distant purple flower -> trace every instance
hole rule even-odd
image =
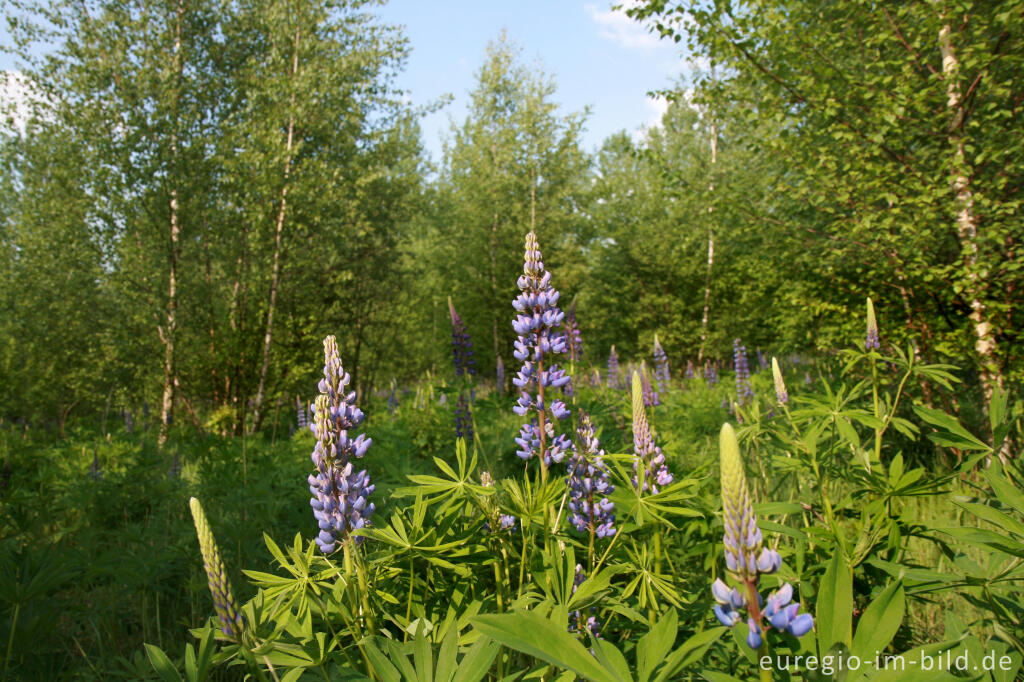
[[[448,300],[452,329],[452,342],[454,367],[456,376],[461,376],[465,373],[470,376],[475,375],[476,371],[474,355],[472,343],[466,326],[456,311],[450,296]]]
[[[364,456],[373,441],[362,434],[353,439],[348,432],[363,423],[364,415],[355,404],[356,392],[345,392],[351,376],[343,369],[334,335],[324,340],[325,358],[324,377],[319,383],[320,394],[313,405],[314,420],[312,428],[317,441],[311,456],[317,471],[308,477],[310,491],[313,496],[310,502],[320,529],[316,541],[322,552],[327,555],[335,550],[338,542],[348,537],[352,531],[364,527],[376,507],[368,498],[375,488],[365,470],[355,472],[352,459]]]
[[[567,347],[570,360],[574,362],[580,362],[582,359],[582,338],[575,312],[576,304],[574,300],[569,306],[564,323]]]
[[[169,478],[173,479],[180,478],[181,470],[180,457],[178,452],[176,451],[173,458],[171,466],[168,473]]]
[[[387,403],[387,407],[389,414],[394,415],[397,410],[399,401],[397,397],[395,380],[392,378]]]
[[[297,425],[300,430],[309,427],[309,418],[307,410],[301,399],[297,398]]]
[[[599,370],[595,368],[591,376],[590,381],[591,386],[595,388],[600,387],[602,383]]]
[[[758,362],[760,370],[765,370],[768,366],[768,359],[758,346],[756,350],[756,355]]]
[[[687,366],[685,372],[685,379],[693,379],[695,376],[695,368],[692,360],[687,360]]]
[[[674,478],[665,464],[665,455],[655,443],[646,416],[642,394],[641,380],[638,373],[634,373],[632,379],[632,423],[634,439],[634,486],[642,492],[658,493],[660,487],[668,486],[673,482]]]
[[[536,413],[537,420],[524,423],[516,442],[520,445],[519,456],[525,460],[541,454],[544,467],[561,460],[572,444],[564,435],[555,433],[553,421],[566,418],[570,414],[563,401],[551,396],[552,390],[564,387],[572,378],[556,365],[557,356],[567,352],[565,336],[560,330],[565,315],[556,305],[561,294],[551,286],[551,274],[545,270],[535,232],[531,232],[526,236],[523,274],[519,278],[517,284],[521,292],[512,304],[518,312],[512,326],[518,335],[514,345],[514,358],[523,363],[513,382],[520,391],[520,396],[512,411],[523,417]]]
[[[506,380],[505,369],[503,361],[500,355],[497,356],[496,371],[496,380],[497,390],[504,395]]]
[[[619,377],[619,359],[617,354],[614,345],[611,348],[608,360],[608,371],[607,384],[609,388],[614,389],[620,388]]]
[[[705,361],[704,376],[705,381],[708,387],[714,387],[718,382],[718,374],[717,365],[709,361]]]
[[[469,403],[465,393],[460,393],[455,408],[455,424],[456,438],[464,438],[468,442],[472,442],[473,438],[473,427],[472,416]]]
[[[671,379],[668,357],[655,334],[653,355],[655,362],[655,376],[658,387],[658,393],[665,394],[668,390]]]
[[[658,392],[654,391],[647,371],[646,364],[642,361],[639,373],[641,377],[643,397],[645,406],[650,407],[661,405]]]
[[[568,505],[571,523],[579,532],[592,532],[598,538],[610,537],[615,534],[614,521],[614,504],[607,498],[614,490],[608,479],[608,472],[603,460],[604,452],[601,448],[589,415],[581,409],[577,433],[582,450],[575,450],[569,461],[569,475],[567,481],[569,489]]]
[[[750,382],[750,372],[746,353],[746,349],[741,343],[740,339],[736,338],[733,345],[735,378],[737,394],[737,403],[741,406],[749,405],[753,401],[754,395]]]

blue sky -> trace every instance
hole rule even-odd
[[[483,62],[487,43],[498,38],[502,30],[522,48],[522,60],[529,65],[538,64],[557,84],[556,98],[565,113],[592,107],[583,143],[590,150],[596,149],[607,136],[621,130],[633,131],[656,123],[665,104],[648,99],[647,92],[672,86],[687,66],[677,44],[659,39],[621,12],[612,11],[610,1],[530,0],[393,0],[377,12],[386,22],[403,25],[412,50],[406,70],[399,77],[398,86],[408,91],[414,105],[423,105],[448,93],[454,97],[452,104],[422,120],[424,143],[436,160],[440,154],[442,135],[449,134],[451,120],[460,123],[465,119],[469,94],[475,84],[475,75]]]
[[[541,68],[557,83],[555,98],[565,113],[591,108],[583,140],[587,150],[596,150],[607,136],[623,129],[635,134],[641,127],[655,125],[666,104],[647,98],[647,92],[673,86],[688,65],[677,44],[659,39],[620,11],[613,11],[610,0],[392,0],[374,11],[387,23],[402,25],[412,51],[405,71],[399,75],[397,85],[407,91],[413,105],[423,106],[448,94],[454,98],[451,104],[421,120],[424,144],[435,160],[440,158],[442,136],[449,134],[452,120],[459,124],[465,119],[469,94],[475,84],[475,74],[484,61],[486,46],[505,30],[509,39],[520,46],[523,63]],[[13,58],[0,53],[0,70],[15,69]],[[5,22],[0,22],[0,44],[9,43]]]

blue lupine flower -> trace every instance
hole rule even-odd
[[[653,356],[655,360],[655,376],[658,387],[658,393],[665,394],[669,387],[671,379],[668,357],[655,334],[654,341],[654,345]]]
[[[781,568],[781,557],[777,551],[763,546],[763,540],[753,508],[734,431],[728,423],[722,426],[720,438],[721,464],[721,482],[723,509],[725,560],[729,574],[740,584],[740,588],[730,588],[722,579],[716,579],[710,588],[716,603],[713,610],[719,621],[729,628],[739,623],[741,609],[747,612],[748,635],[747,642],[752,649],[758,649],[763,642],[762,620],[779,631],[799,637],[807,633],[813,626],[813,618],[808,614],[799,614],[799,603],[792,603],[793,587],[786,582],[763,602],[757,590],[758,575],[773,573]]]
[[[324,377],[319,383],[320,394],[313,405],[314,420],[311,428],[317,440],[311,456],[317,471],[308,477],[310,491],[313,496],[310,500],[320,531],[316,541],[322,552],[328,554],[335,550],[339,541],[349,537],[351,531],[364,527],[376,507],[368,499],[374,488],[366,471],[355,471],[352,459],[363,457],[373,441],[362,434],[353,439],[349,437],[349,431],[359,426],[364,420],[364,415],[355,404],[356,392],[345,392],[351,376],[342,368],[335,337],[329,335],[324,342],[325,356]]]
[[[102,467],[98,457],[98,452],[94,451],[94,457],[89,470],[89,477],[94,480],[101,480],[103,475]]]
[[[473,437],[473,427],[472,416],[469,403],[465,393],[460,393],[455,408],[455,422],[456,438],[464,438],[468,441],[472,441]]]
[[[589,415],[580,409],[579,425],[577,429],[581,450],[576,450],[570,458],[568,483],[569,491],[568,503],[571,524],[580,532],[592,532],[598,538],[610,537],[615,534],[614,521],[614,504],[606,497],[615,491],[608,478],[608,472],[603,460],[604,453],[597,438]]]
[[[685,379],[693,379],[695,376],[695,368],[692,360],[687,360],[687,367],[685,371]]]
[[[640,372],[643,397],[645,406],[651,407],[660,405],[659,393],[654,390],[649,377],[645,362],[641,362]]]
[[[717,365],[710,362],[711,361],[705,361],[704,378],[708,387],[714,387],[718,382],[718,374]]]
[[[582,337],[575,313],[576,305],[575,299],[568,308],[564,322],[566,341],[569,357],[574,362],[580,362],[582,359]]]
[[[497,356],[496,371],[496,384],[498,392],[503,394],[505,391],[505,369],[503,361],[500,355]]]
[[[665,455],[655,443],[646,416],[639,373],[634,373],[632,380],[632,423],[634,439],[634,472],[633,485],[642,492],[649,491],[657,495],[659,489],[672,483],[674,479],[665,464]]]
[[[734,341],[733,347],[734,355],[734,366],[737,395],[737,402],[741,407],[749,404],[753,401],[754,395],[750,382],[750,372],[746,353],[746,349],[737,337]]]
[[[619,360],[614,345],[611,348],[608,360],[608,371],[607,384],[609,388],[614,389],[620,388],[619,377]]]
[[[542,453],[545,469],[552,462],[559,462],[572,445],[564,434],[555,434],[553,421],[566,418],[569,412],[563,401],[551,395],[553,389],[563,388],[572,378],[557,366],[556,358],[567,351],[565,335],[559,330],[565,315],[556,305],[561,294],[551,286],[551,274],[545,270],[535,232],[531,232],[526,236],[523,274],[519,278],[517,284],[521,292],[512,304],[518,312],[512,325],[518,336],[514,344],[514,357],[523,364],[512,382],[520,389],[520,396],[512,411],[523,417],[534,411],[538,420],[525,422],[516,441],[521,447],[517,453],[521,458],[529,459]]]
[[[450,296],[448,300],[452,329],[452,337],[453,359],[456,377],[461,376],[465,373],[470,376],[475,375],[476,369],[472,343],[466,326],[456,311]]]
[[[307,410],[301,399],[297,398],[297,425],[299,429],[303,429],[309,427],[309,418]]]

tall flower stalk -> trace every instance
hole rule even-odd
[[[193,517],[209,588],[213,598],[215,610],[221,622],[221,628],[228,638],[238,643],[242,643],[245,633],[246,622],[236,603],[216,541],[199,500],[193,497],[188,503]]]
[[[746,350],[745,346],[742,345],[740,339],[736,338],[733,344],[735,378],[737,394],[737,402],[741,407],[748,405],[753,401],[754,395],[750,382],[750,373]]]
[[[456,311],[451,296],[448,301],[452,330],[452,341],[453,361],[456,377],[460,377],[464,375],[473,376],[476,372],[476,367],[472,342],[467,327]]]
[[[557,366],[557,357],[567,352],[565,336],[560,329],[565,314],[556,305],[561,294],[551,286],[551,274],[545,270],[535,232],[531,231],[526,237],[523,274],[519,278],[517,284],[521,292],[512,304],[518,313],[512,325],[518,336],[514,346],[514,357],[522,364],[513,382],[521,391],[513,410],[519,415],[527,418],[516,441],[519,446],[518,456],[526,460],[536,457],[540,460],[541,482],[546,484],[550,465],[562,460],[571,447],[571,443],[564,434],[556,432],[555,421],[565,418],[570,414],[563,401],[551,394],[571,381],[571,377]]]
[[[654,341],[653,355],[655,362],[655,377],[658,388],[658,393],[663,395],[668,391],[671,379],[668,357],[655,334]]]
[[[665,455],[655,443],[646,416],[641,379],[639,373],[634,373],[632,379],[632,421],[634,441],[634,486],[641,492],[649,491],[654,494],[658,493],[659,489],[672,483],[674,478],[665,464]]]
[[[725,531],[723,539],[727,573],[739,587],[731,587],[719,577],[710,587],[715,600],[714,613],[722,624],[731,628],[742,619],[741,611],[745,611],[748,629],[747,644],[752,650],[762,647],[764,629],[770,627],[799,637],[807,633],[813,626],[813,619],[808,613],[799,614],[800,604],[792,602],[794,588],[787,582],[763,600],[758,590],[759,575],[775,573],[781,566],[781,558],[778,552],[764,546],[744,474],[744,467],[736,437],[731,425],[725,423],[720,432],[721,485]],[[770,671],[762,670],[762,680],[771,680]]]
[[[356,393],[345,391],[351,376],[342,367],[335,336],[327,336],[324,342],[325,365],[319,385],[320,394],[313,405],[313,431],[317,441],[311,456],[317,472],[308,477],[310,491],[313,496],[310,500],[320,531],[316,541],[322,552],[328,554],[334,551],[339,543],[349,538],[351,531],[364,527],[376,506],[368,500],[374,489],[366,470],[355,472],[353,460],[364,456],[373,441],[363,434],[351,439],[348,432],[363,423],[364,415],[355,404]]]
[[[569,462],[568,491],[568,506],[572,525],[580,532],[588,533],[590,566],[593,567],[595,539],[612,537],[616,532],[614,525],[614,504],[606,497],[615,491],[609,480],[608,470],[603,461],[604,454],[589,415],[580,409],[577,434],[580,447],[572,455]]]
[[[619,379],[619,359],[614,346],[614,344],[611,348],[608,360],[608,371],[607,384],[608,388],[615,389],[620,388]]]

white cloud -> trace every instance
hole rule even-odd
[[[670,104],[668,100],[664,97],[659,95],[654,97],[648,96],[645,103],[652,112],[651,118],[646,122],[647,128],[660,127],[662,123],[662,117],[667,111]]]
[[[660,48],[668,48],[672,46],[671,41],[662,41],[658,33],[649,31],[652,25],[633,20],[623,11],[639,4],[636,0],[627,0],[621,4],[624,8],[615,10],[610,9],[602,11],[595,4],[586,4],[585,8],[592,21],[597,25],[600,37],[611,41],[625,48],[650,50]]]

